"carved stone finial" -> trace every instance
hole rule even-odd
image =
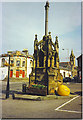
[[[51,32],[49,32],[49,35],[51,35]]]
[[[59,43],[58,42],[58,36],[56,36],[55,39],[55,44]]]
[[[74,56],[73,49],[71,51],[71,56]]]
[[[59,49],[58,39],[58,36],[56,36],[55,39],[55,46],[56,44]]]
[[[45,7],[49,7],[49,2],[47,0]]]
[[[58,40],[58,36],[56,36],[56,40]]]
[[[73,53],[73,49],[72,48],[71,53]]]
[[[35,40],[37,40],[37,34],[35,34]]]

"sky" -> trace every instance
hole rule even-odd
[[[3,2],[2,5],[2,51],[0,54],[3,53],[8,53],[6,52],[10,50],[14,51],[17,50],[21,51],[25,48],[27,48],[29,52],[29,54],[33,54],[34,50],[34,44],[35,34],[39,35],[38,36],[38,41],[40,41],[43,37],[45,34],[45,2]],[[69,56],[71,52],[72,48],[76,59],[81,53],[81,2],[50,2],[50,4],[48,16],[48,32],[51,31],[52,41],[55,42],[55,37],[58,36],[59,47],[59,51],[60,61],[69,61]]]

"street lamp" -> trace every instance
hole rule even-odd
[[[67,50],[68,57],[67,57],[69,60],[69,49],[61,49],[63,50]],[[68,70],[69,68],[69,61],[68,63]],[[69,69],[68,71],[68,76],[69,74]]]
[[[47,82],[46,80],[47,92],[47,96],[49,93],[49,85],[48,72],[48,42],[49,38],[47,36],[46,38],[46,78]]]
[[[9,87],[10,89],[9,85],[9,81],[10,69],[10,52],[9,54],[9,58],[8,71],[8,77],[6,90],[6,99],[9,98]]]
[[[36,84],[37,72],[37,50],[35,51],[36,53],[36,57],[35,55],[36,61],[35,72],[35,84]]]
[[[63,50],[67,50],[67,53],[68,57],[67,57],[69,60],[69,49],[61,49]]]
[[[71,79],[73,77],[73,73],[72,69],[73,65],[73,62],[71,60]]]

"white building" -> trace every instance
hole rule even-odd
[[[75,66],[72,70],[71,63],[69,62],[60,62],[59,65],[61,75],[62,73],[63,78],[67,77],[71,77],[71,78],[75,76],[77,76],[77,68]]]
[[[0,80],[4,80],[6,76],[7,77],[8,74],[8,67],[7,66],[2,67],[2,63],[4,63],[4,59],[5,61],[8,61],[8,57],[5,58],[5,57],[0,58]],[[3,61],[3,62],[2,61]]]
[[[10,66],[11,64],[10,69],[10,78],[25,78],[29,77],[30,72],[31,74],[32,68],[32,62],[33,60],[31,56],[29,55],[28,54],[28,50],[24,49],[21,53],[21,51],[9,51],[7,54],[2,54],[0,57],[0,80],[3,80],[8,74],[8,66],[7,66],[9,62],[9,52],[11,53],[10,58]]]

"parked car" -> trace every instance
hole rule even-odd
[[[63,77],[63,82],[71,82],[71,78],[69,77],[65,77],[64,79]]]
[[[74,77],[70,80],[73,82],[80,83],[81,81],[79,77]]]

